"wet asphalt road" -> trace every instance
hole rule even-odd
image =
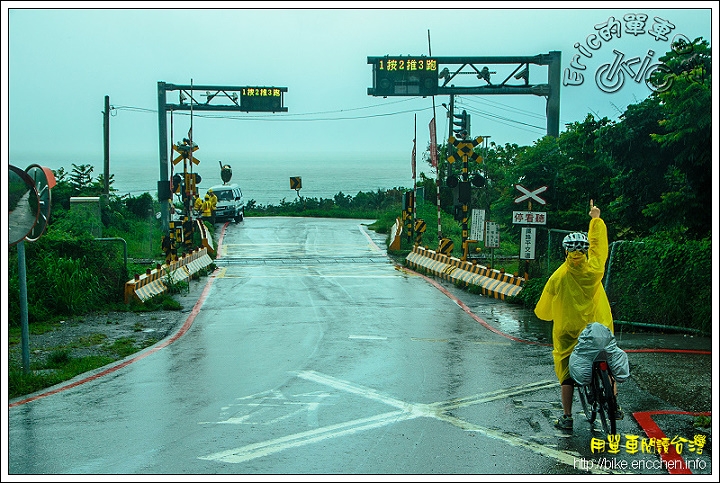
[[[525,310],[494,299],[471,294],[395,266],[384,254],[384,237],[364,228],[358,220],[283,218],[248,218],[221,231],[217,271],[210,278],[189,321],[191,325],[183,336],[159,350],[150,349],[115,372],[9,409],[9,474],[192,474],[351,475],[400,474],[443,475],[484,474],[674,474],[678,459],[633,449],[629,441],[648,439],[651,422],[667,437],[695,442],[693,452],[685,442],[680,458],[698,474],[712,473],[711,447],[702,448],[692,431],[692,415],[644,390],[632,379],[621,386],[621,403],[629,415],[617,425],[622,438],[618,447],[601,446],[605,436],[576,415],[574,433],[558,431],[551,423],[561,412],[549,345],[550,327]],[[648,338],[633,341],[630,333],[618,340],[621,348],[642,346]],[[684,354],[699,366],[709,368],[709,355]]]

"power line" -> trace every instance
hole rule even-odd
[[[392,116],[410,113],[416,113],[426,111],[432,109],[432,106],[388,113],[372,114],[362,116],[344,117],[313,118],[301,119],[289,119],[285,116],[242,116],[220,115],[206,115],[192,114],[196,117],[200,117],[212,119],[225,119],[243,121],[256,121],[287,122],[312,122],[327,121],[350,120],[356,120],[372,118]],[[176,113],[182,115],[190,115],[186,113]]]
[[[360,116],[349,116],[299,119],[287,119],[291,117],[317,115],[326,114],[343,113],[360,110],[385,107],[390,104],[394,104],[411,101],[417,98],[409,98],[378,105],[364,106],[353,108],[334,110],[336,111],[323,111],[306,113],[276,114],[244,116],[232,115],[203,114],[193,113],[193,117],[199,117],[211,119],[219,119],[265,121],[315,122],[322,121],[352,120],[391,116],[412,113],[422,112],[431,108],[429,107],[415,108],[411,109],[378,114],[371,114]],[[122,110],[134,112],[153,113],[157,113],[157,109],[152,109],[130,106],[111,106],[116,110]],[[188,116],[191,114],[184,112],[174,111],[174,114]]]
[[[277,113],[261,115],[246,115],[203,113],[193,112],[193,117],[209,119],[223,119],[239,121],[297,122],[348,121],[386,117],[413,113],[418,113],[430,110],[432,106],[401,110],[384,113],[349,116],[313,117],[297,118],[304,116],[343,114],[353,111],[380,108],[390,105],[408,102],[417,99],[415,96],[382,104],[334,110],[303,113]],[[538,126],[489,112],[470,106],[466,106],[469,111],[489,121],[501,124],[528,132],[545,131],[545,126]],[[157,110],[133,106],[112,106],[112,109],[144,113],[157,113]],[[516,111],[539,118],[543,118],[542,116],[508,106],[501,103],[492,103],[507,109]],[[190,113],[182,111],[173,111],[177,115],[190,117]],[[469,104],[468,99],[463,98],[463,105]],[[532,128],[533,130],[525,129],[524,127]]]
[[[471,113],[477,114],[487,120],[526,131],[527,132],[535,132],[528,129],[524,129],[520,126],[525,126],[544,132],[547,128],[544,126],[538,126],[520,121],[473,108],[466,109]]]
[[[515,111],[528,116],[540,119],[544,119],[544,116],[531,111],[529,111],[511,106],[497,102],[494,102],[486,99],[470,98],[463,97],[462,100],[465,102],[474,101],[487,104],[494,104],[500,107],[505,110]]]
[[[142,112],[153,113],[157,113],[157,109],[150,109],[137,107],[129,106],[111,106],[111,110],[124,110]]]

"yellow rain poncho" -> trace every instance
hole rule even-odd
[[[543,320],[553,321],[553,356],[556,375],[561,383],[570,379],[568,361],[580,334],[590,322],[598,322],[607,327],[614,334],[613,321],[609,302],[602,283],[608,252],[607,228],[602,218],[593,218],[590,222],[588,234],[589,248],[587,257],[581,252],[570,252],[565,261],[550,277],[534,310],[537,317]]]
[[[212,203],[209,196],[206,193],[204,200],[204,201],[201,206],[202,212],[202,217],[205,218],[209,219],[212,215]]]
[[[195,211],[201,212],[202,210],[203,200],[198,196],[196,196],[195,199],[193,207]]]

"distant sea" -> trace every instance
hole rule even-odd
[[[253,200],[259,205],[279,204],[284,198],[288,203],[298,198],[298,194],[304,198],[332,198],[340,192],[354,197],[359,192],[368,192],[398,188],[412,189],[413,185],[411,162],[409,153],[406,159],[385,160],[381,159],[359,160],[317,158],[313,159],[299,159],[265,160],[253,162],[242,162],[222,161],[232,167],[232,182],[240,185],[246,202]],[[129,194],[137,197],[146,191],[156,197],[160,171],[158,158],[143,160],[117,160],[110,158],[110,172],[114,180],[112,186],[118,195]],[[202,196],[210,186],[223,183],[220,176],[220,162],[201,160],[201,164],[192,169],[203,178],[198,187]],[[54,170],[63,167],[68,174],[72,171],[73,165],[90,164],[95,168],[92,173],[93,179],[104,172],[102,162],[76,161],[60,164],[54,161],[50,163],[39,163]],[[301,177],[302,186],[299,193],[290,187],[290,177]],[[427,163],[418,160],[417,174],[424,171],[427,176],[433,176]],[[182,171],[184,163],[180,163],[172,169]]]

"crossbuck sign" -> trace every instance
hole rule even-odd
[[[523,195],[518,197],[513,201],[516,203],[520,203],[526,200],[533,200],[545,206],[546,201],[537,195],[547,190],[548,186],[542,186],[532,191],[531,191],[519,184],[514,185]]]

